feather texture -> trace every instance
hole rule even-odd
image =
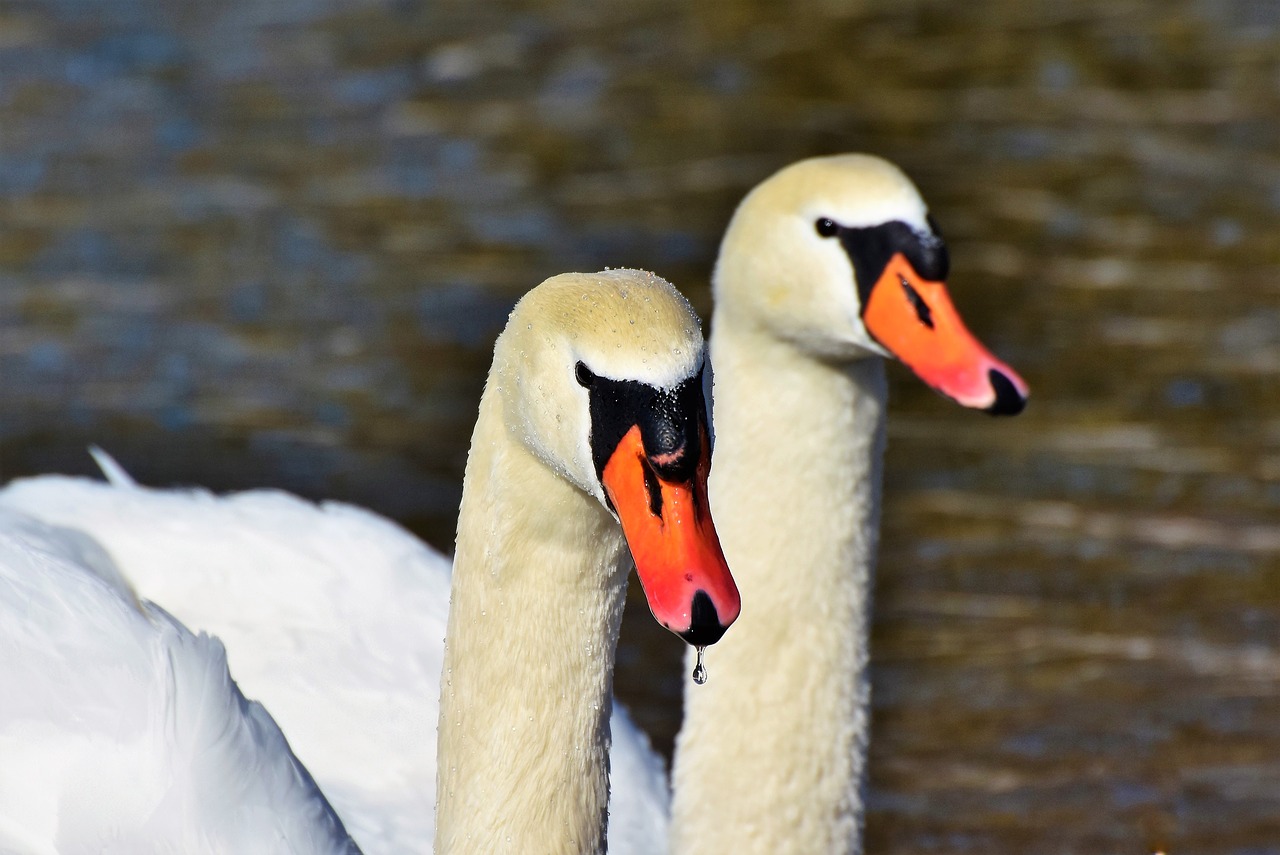
[[[230,676],[222,643],[206,634],[194,634],[164,610],[133,595],[119,573],[81,533],[43,524],[11,511],[0,511],[0,682],[5,691],[0,720],[0,851],[67,853],[233,852],[240,853],[357,853],[342,824],[265,709],[246,699]]]

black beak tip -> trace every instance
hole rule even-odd
[[[722,638],[728,627],[721,623],[716,609],[709,595],[704,590],[697,590],[692,601],[690,625],[686,631],[677,634],[689,644],[700,647],[714,644]]]
[[[994,369],[989,369],[988,374],[989,380],[996,394],[995,401],[984,411],[990,415],[1017,415],[1025,408],[1027,399],[1018,390],[1011,380],[1002,373]]]

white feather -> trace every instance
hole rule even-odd
[[[202,633],[196,636],[162,609],[135,598],[117,569],[105,567],[101,550],[87,549],[85,535],[43,524],[11,511],[0,511],[0,684],[5,690],[0,708],[0,851],[30,853],[356,853],[339,820],[262,706],[247,701],[229,675],[222,643]]]

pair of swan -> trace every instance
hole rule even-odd
[[[847,156],[801,162],[775,175],[747,196],[730,225],[717,265],[712,343],[716,456],[709,486],[725,553],[747,601],[747,611],[716,649],[714,680],[686,691],[686,721],[676,748],[671,839],[676,852],[849,852],[859,850],[860,786],[866,739],[866,604],[877,530],[886,384],[879,356],[898,355],[929,384],[965,405],[1002,413],[1020,410],[1027,387],[967,334],[945,294],[946,252],[914,187],[897,169],[873,157]],[[456,600],[442,695],[438,851],[595,851],[604,824],[602,735],[620,600],[620,574],[608,559],[622,544],[602,506],[601,461],[581,429],[583,395],[593,412],[626,397],[607,383],[627,378],[669,389],[694,376],[702,353],[695,321],[676,300],[661,332],[611,326],[612,334],[654,336],[623,342],[564,383],[566,360],[578,346],[531,326],[520,336],[524,360],[495,357],[468,466],[454,585],[467,565],[488,566],[498,587]],[[143,595],[228,641],[231,670],[250,695],[264,700],[354,836],[369,851],[419,851],[431,836],[434,783],[431,696],[439,678],[447,564],[388,523],[352,508],[311,506],[276,493],[226,498],[135,489],[116,471],[116,488],[48,477],[11,486],[0,503],[88,533],[105,545]],[[666,847],[665,791],[660,769],[640,734],[614,709],[609,851],[657,852]],[[510,455],[502,437],[544,437],[513,455],[544,491],[531,499],[495,489]],[[514,530],[502,522],[503,509],[555,512]],[[537,622],[544,633],[529,641],[509,637],[516,626]],[[556,842],[522,846],[508,835],[550,833]],[[564,720],[548,731],[546,716],[562,691]],[[515,673],[528,669],[540,686],[519,688]],[[658,504],[675,504],[659,484]],[[478,662],[472,682],[456,684]]]

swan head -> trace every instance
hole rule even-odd
[[[707,482],[711,454],[703,379],[705,348],[697,314],[671,284],[652,274],[627,269],[590,274],[561,274],[541,284],[519,301],[497,342],[490,382],[499,384],[508,434],[554,471],[602,504],[621,524],[654,618],[693,645],[715,643],[741,611],[738,592],[723,556],[707,502]]]
[[[784,168],[752,190],[735,212],[724,239],[714,277],[717,314],[736,324],[748,324],[828,361],[848,361],[869,356],[894,356],[906,364],[929,386],[965,406],[997,414],[1014,414],[1023,410],[1029,387],[1012,369],[995,357],[967,330],[948,293],[945,282],[948,270],[948,250],[916,187],[895,165],[871,155],[851,154],[805,160]]]

